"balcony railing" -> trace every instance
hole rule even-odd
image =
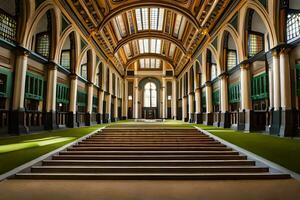
[[[63,126],[67,124],[68,118],[68,112],[57,112],[56,115],[56,124],[59,126]]]
[[[231,125],[236,124],[238,124],[238,111],[234,111],[229,113],[230,115],[230,123]]]
[[[16,39],[16,32],[17,24],[15,18],[11,16],[4,11],[0,9],[0,39],[2,39],[6,41],[11,43],[15,43]]]
[[[25,125],[30,128],[31,127],[38,127],[43,126],[43,113],[39,111],[27,111],[26,110],[24,119],[25,121]]]

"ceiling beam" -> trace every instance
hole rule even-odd
[[[111,10],[109,14],[104,18],[98,28],[98,31],[101,31],[111,19],[122,13],[136,8],[143,7],[158,7],[168,9],[181,14],[186,17],[189,22],[198,30],[201,28],[200,24],[195,17],[191,13],[188,9],[180,7],[171,3],[169,3],[158,1],[140,1],[142,2],[138,2],[128,3],[118,7],[118,8]]]
[[[140,54],[129,59],[125,65],[124,66],[126,70],[131,64],[132,64],[136,61],[140,59],[149,58],[156,58],[164,61],[171,65],[173,68],[174,70],[175,68],[174,64],[171,59],[167,57],[160,54],[150,53],[146,53],[148,54]]]
[[[146,32],[138,32],[140,33],[130,35],[126,37],[119,41],[115,49],[114,50],[113,54],[116,54],[121,47],[122,47],[129,42],[133,41],[133,40],[150,38],[166,40],[170,42],[175,44],[182,52],[182,53],[186,54],[187,50],[184,47],[181,41],[174,37],[169,35],[170,34],[165,34],[161,32],[155,31],[148,31]]]

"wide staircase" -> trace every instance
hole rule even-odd
[[[184,129],[167,127],[135,126],[128,126],[117,128],[105,128],[92,136],[38,164],[23,172],[16,174],[13,178],[26,179],[114,179],[118,180],[123,179],[151,179],[161,180],[166,179],[177,180],[188,179],[192,180],[203,179],[283,179],[290,178],[290,175],[271,171],[265,166],[257,166],[255,161],[248,160],[247,156],[243,155],[195,129]]]

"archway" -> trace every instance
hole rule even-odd
[[[141,100],[142,118],[147,119],[155,119],[159,118],[160,104],[160,83],[158,79],[152,78],[148,77],[150,78],[146,78],[141,81],[140,82],[139,87],[141,91],[142,96]]]

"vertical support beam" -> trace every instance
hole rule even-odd
[[[188,96],[188,100],[189,106],[188,104],[189,108],[189,123],[194,123],[194,97],[193,92],[190,92]]]
[[[93,83],[89,82],[88,84],[87,82],[87,91],[88,89],[87,98],[87,107],[85,120],[85,124],[86,126],[90,126],[91,124],[91,116],[92,112],[93,98]]]
[[[111,123],[111,103],[112,97],[110,93],[107,93],[106,96],[106,111],[105,116],[104,123]]]
[[[251,120],[252,114],[251,107],[250,88],[250,73],[249,64],[242,63],[240,68],[241,78],[241,111],[239,112],[239,116],[238,129],[241,130],[250,131],[251,127]]]
[[[273,93],[274,109],[272,113],[272,120],[270,129],[270,133],[273,134],[278,135],[280,131],[281,117],[281,109],[280,84],[280,67],[279,52],[276,50],[275,49],[272,53],[273,67],[272,66],[273,72]]]
[[[172,105],[172,117],[175,121],[177,118],[177,93],[176,95],[177,89],[176,79],[175,76],[172,80],[172,100],[171,105],[172,103],[171,107]]]
[[[70,95],[69,112],[68,122],[67,126],[70,128],[74,128],[76,125],[76,112],[77,94],[77,90],[78,78],[76,74],[71,74],[70,76],[69,74],[70,82]]]
[[[25,133],[29,132],[28,128],[26,127],[25,120],[25,112],[24,103],[25,93],[26,75],[28,58],[29,52],[24,50],[18,50],[17,52],[14,76],[14,89],[13,94],[12,111],[11,116],[9,122],[9,133],[16,134]]]
[[[206,84],[206,109],[207,107],[206,114],[206,120],[205,124],[208,125],[213,125],[213,110],[212,93],[212,85],[210,81],[207,81]]]
[[[166,98],[166,94],[167,96],[166,91],[166,80],[164,77],[162,80],[162,118],[165,119],[167,118],[167,113]]]
[[[200,88],[196,88],[195,91],[195,97],[196,109],[195,113],[196,113],[195,119],[195,123],[199,124],[202,123],[201,105],[202,104],[201,99],[201,90]]]
[[[281,100],[281,106],[282,110],[281,117],[280,136],[294,136],[296,129],[295,125],[295,121],[292,108],[291,93],[291,72],[290,68],[289,59],[288,49],[282,49],[280,53],[280,72]]]
[[[227,74],[224,74],[220,76],[221,88],[221,117],[220,126],[224,128],[229,128],[230,126],[230,119],[229,112],[228,93],[228,78]]]
[[[128,81],[125,77],[124,82],[123,92],[122,105],[122,116],[123,120],[129,119],[128,118]]]
[[[55,63],[51,62],[47,64],[48,72],[47,85],[46,104],[45,123],[45,128],[46,130],[50,130],[57,129],[58,127],[58,125],[56,123],[56,95],[57,75],[57,68]]]
[[[100,88],[98,91],[98,105],[97,118],[97,122],[98,124],[102,124],[103,122],[103,106],[104,94],[104,90],[103,92]]]
[[[188,121],[187,108],[187,102],[188,104],[187,100],[187,96],[184,96],[182,99],[182,119],[185,123],[186,122]]]
[[[133,103],[134,101],[133,105],[134,103],[133,107],[134,117],[132,118],[137,119],[138,119],[138,101],[139,97],[138,84],[138,78],[135,78],[134,81],[134,89],[133,87],[134,91],[134,99]]]
[[[116,121],[114,122],[118,121],[118,98],[117,95],[114,99],[114,117],[113,115],[114,119],[113,121]]]

